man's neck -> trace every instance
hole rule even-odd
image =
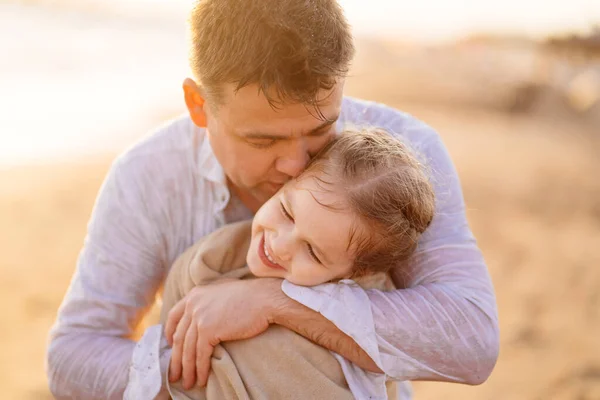
[[[256,214],[256,213],[263,203],[258,200],[249,192],[241,189],[235,185],[227,178],[227,185],[232,195],[237,196],[244,206],[250,210],[252,214]]]

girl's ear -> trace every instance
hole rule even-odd
[[[360,269],[356,269],[350,272],[349,272],[347,277],[341,279],[351,279],[356,281],[357,279],[361,279],[367,275],[367,272],[364,270]]]
[[[382,272],[370,273],[367,271],[363,271],[356,273],[354,273],[350,279],[352,279],[364,289],[377,289],[381,290],[387,288],[386,282],[389,280],[387,273]]]

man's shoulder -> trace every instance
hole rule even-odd
[[[385,129],[393,135],[407,141],[412,145],[416,147],[421,147],[425,144],[439,138],[438,133],[431,127],[422,121],[408,113],[378,102],[370,101],[349,97],[344,97],[342,109],[343,111],[343,121],[346,127],[376,127]]]
[[[182,115],[164,123],[150,132],[135,143],[121,155],[126,158],[147,157],[151,157],[164,154],[191,151],[194,144],[193,140],[195,136],[204,136],[196,134],[202,129],[195,126],[188,115]]]
[[[179,168],[193,167],[194,155],[204,138],[203,130],[195,126],[187,114],[166,122],[143,137],[122,153],[115,162],[122,169],[142,171],[157,171],[163,175],[172,170],[175,174]]]

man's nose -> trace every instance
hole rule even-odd
[[[281,155],[277,160],[275,166],[278,171],[287,175],[293,178],[296,177],[302,173],[306,167],[310,159],[306,138],[302,138],[291,141],[284,154]]]

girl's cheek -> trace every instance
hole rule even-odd
[[[318,280],[318,277],[313,267],[311,266],[310,261],[296,256],[291,265],[292,267],[292,273],[299,283],[303,285],[309,286],[313,286],[314,282]]]
[[[261,223],[262,224],[267,226],[272,227],[273,224],[277,222],[277,208],[271,203],[266,204],[260,209],[258,214],[254,217],[260,219]]]

